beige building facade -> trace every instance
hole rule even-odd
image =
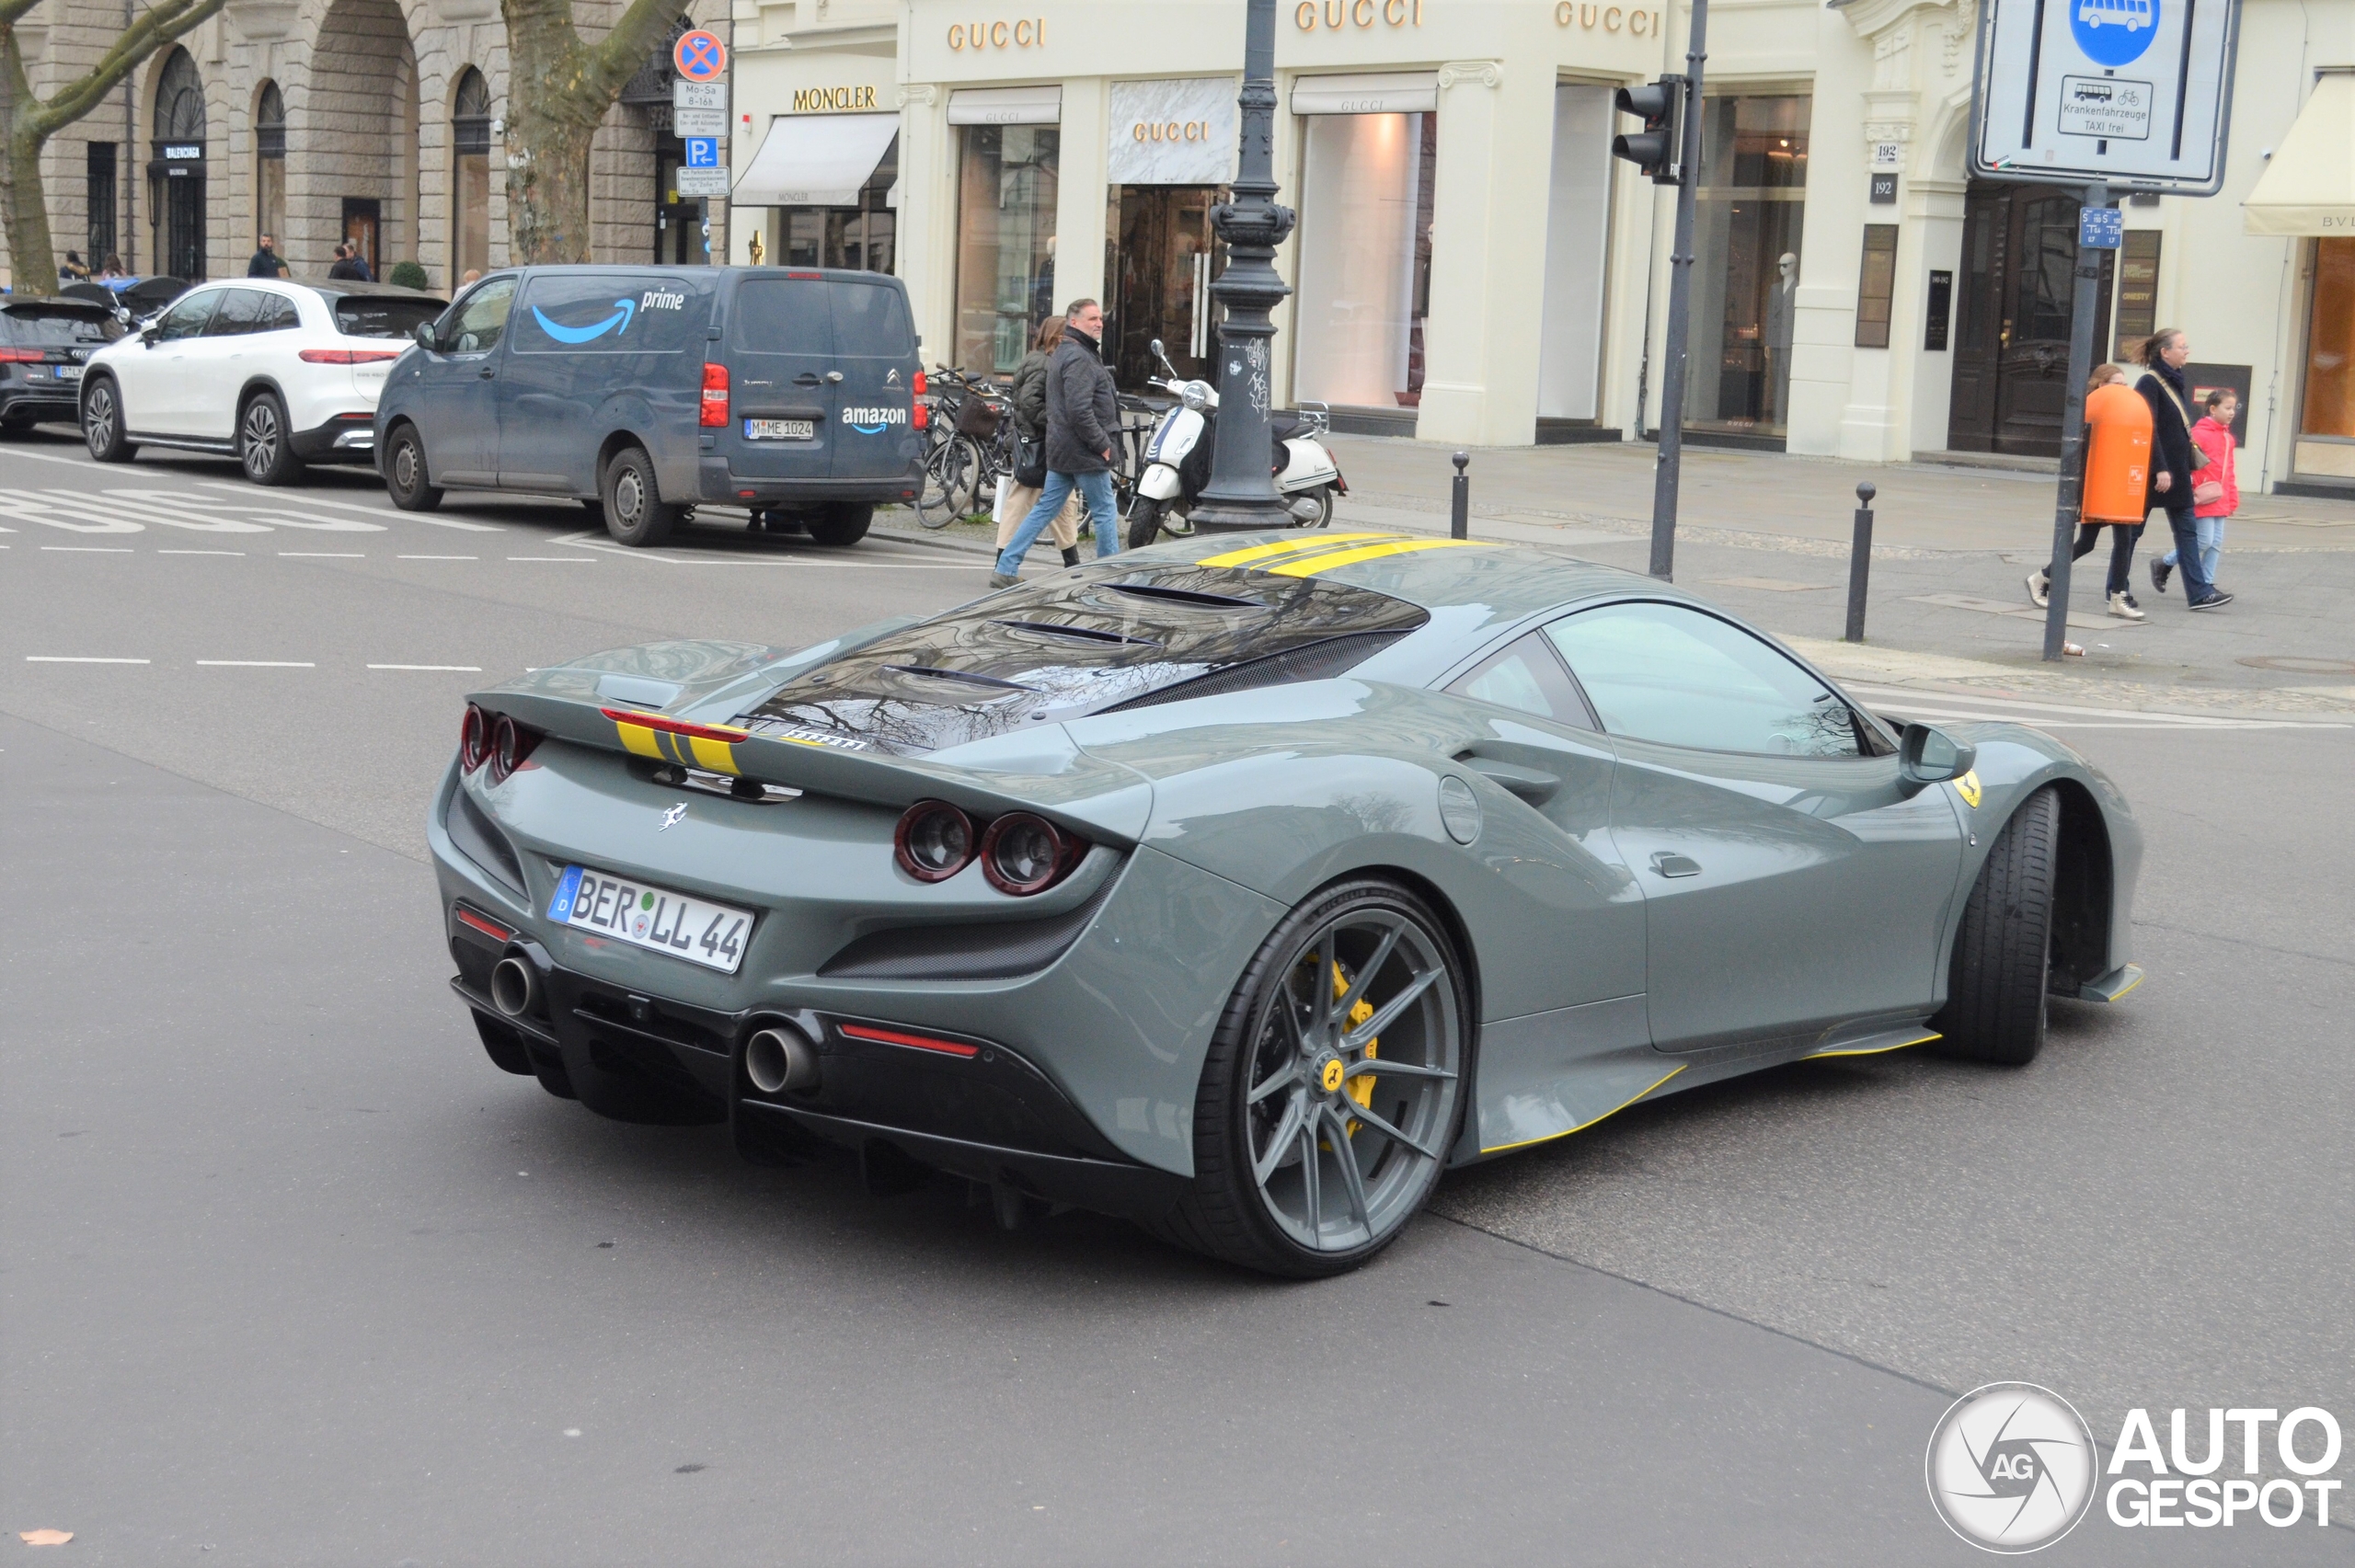
[[[231,0],[222,12],[144,63],[120,92],[49,143],[42,165],[54,244],[97,267],[112,252],[134,273],[199,278],[244,273],[259,233],[271,232],[296,278],[323,276],[339,239],[358,244],[381,277],[403,260],[420,263],[432,288],[508,261],[502,132],[508,62],[498,0]],[[592,255],[602,261],[703,260],[696,204],[668,200],[673,150],[668,74],[650,69],[609,115],[596,140],[592,170]],[[17,29],[35,90],[46,96],[93,64],[121,31],[123,9],[109,0],[50,0]],[[615,0],[579,0],[574,12],[585,36],[595,38],[621,9]],[[725,7],[682,4],[681,24],[719,15]],[[9,258],[12,275],[46,272]]]
[[[1454,444],[1632,439],[1657,427],[1673,200],[1609,155],[1612,88],[1683,68],[1684,8],[1545,0],[1286,0],[1278,6],[1276,171],[1301,224],[1277,260],[1294,294],[1278,313],[1278,397],[1329,404],[1339,426]],[[1223,262],[1207,214],[1231,177],[1243,0],[736,0],[736,251],[813,265],[873,265],[907,280],[930,360],[1004,371],[1047,312],[1082,295],[1105,301],[1116,367],[1135,385],[1155,336],[1189,374],[1200,368],[1213,318],[1206,286]],[[1969,0],[1715,0],[1711,10],[1685,420],[1694,440],[1879,462],[1947,452],[2044,457],[2057,450],[2067,350],[2074,193],[1970,180],[1963,163],[1977,15]],[[2245,0],[2225,188],[2216,198],[2128,200],[2126,245],[2105,277],[2099,331],[2106,357],[2130,334],[2180,326],[2193,338],[2195,382],[2243,391],[2244,484],[2355,494],[2355,138],[2330,118],[2342,86],[2355,95],[2355,7]],[[2283,227],[2244,212],[2280,154],[2326,198]]]

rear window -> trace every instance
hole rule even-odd
[[[94,310],[74,310],[55,307],[17,306],[5,312],[9,340],[19,345],[37,347],[65,347],[101,344],[113,341],[122,335],[122,328],[111,316]]]
[[[419,324],[437,320],[446,306],[444,302],[436,299],[391,296],[343,295],[333,301],[338,331],[346,336],[379,338],[410,338]]]
[[[846,357],[906,358],[914,351],[912,327],[902,294],[889,285],[835,281],[827,289],[831,297],[835,354]]]
[[[760,277],[744,281],[735,295],[730,329],[732,348],[748,352],[828,356],[834,352],[834,316],[829,307],[829,295],[840,292],[819,281]]]

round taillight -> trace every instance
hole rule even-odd
[[[468,704],[462,723],[460,758],[463,769],[469,773],[480,767],[490,753],[489,724],[479,705]]]
[[[904,812],[894,832],[895,857],[903,870],[920,881],[930,883],[946,880],[964,868],[973,858],[976,836],[972,823],[962,810],[944,801],[920,801]]]
[[[1075,843],[1046,819],[1027,812],[1014,812],[993,820],[983,838],[980,855],[985,878],[1001,892],[1021,897],[1040,892],[1056,881],[1075,857]]]
[[[530,742],[522,727],[511,717],[502,715],[496,721],[491,729],[491,753],[489,761],[489,779],[494,784],[501,782],[514,772],[530,750]]]

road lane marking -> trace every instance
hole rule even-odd
[[[276,527],[334,532],[386,532],[383,524],[343,518],[310,517],[287,509],[291,503],[281,500],[231,502],[178,490],[146,488],[110,488],[101,492],[106,497],[159,509],[143,514],[172,525],[220,532],[267,532]],[[201,522],[189,522],[177,516],[177,509],[190,508],[211,511],[244,511],[260,514],[267,522],[223,517]],[[52,496],[70,492],[52,491]]]
[[[388,664],[372,663],[365,667],[373,670],[480,673],[482,667],[420,664]]]
[[[160,548],[155,553],[171,555],[233,556],[242,556],[247,553],[242,551],[172,548]]]
[[[505,559],[511,562],[598,564],[594,556],[586,556],[547,557],[544,556],[510,556]]]
[[[224,659],[199,659],[193,661],[200,667],[260,668],[281,669],[285,668],[314,669],[316,664],[309,661],[286,661]]]
[[[41,546],[41,550],[64,553],[133,553],[131,547],[53,546]]]
[[[366,558],[363,553],[293,551],[279,551],[278,555],[284,557],[356,559]]]
[[[476,561],[478,557],[472,555],[398,555],[396,558],[405,560],[468,561]]]
[[[82,656],[26,656],[26,662],[38,662],[88,664],[146,665],[152,661],[143,658],[94,657]]]
[[[482,532],[505,532],[505,527],[418,513],[401,513],[389,509],[328,499],[305,494],[301,504],[350,511],[379,518],[404,516],[409,521],[465,531]],[[251,487],[216,481],[197,481],[205,487],[251,495]]]

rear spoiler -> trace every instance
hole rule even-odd
[[[499,687],[470,694],[469,701],[567,742],[896,809],[926,798],[945,799],[983,818],[1022,808],[1038,812],[1097,841],[1137,842],[1150,817],[1153,786],[1135,770],[1086,753],[1060,724],[1042,722],[1017,733],[954,748],[955,762],[858,750],[828,740],[757,734],[725,721],[683,715],[681,711],[709,713],[713,696],[726,691],[729,711],[739,713],[815,658],[765,658],[773,650],[730,644],[671,644],[634,649],[536,671]],[[600,692],[598,687],[655,683],[652,668],[670,677],[677,693],[659,710]],[[714,656],[698,668],[695,654]]]

